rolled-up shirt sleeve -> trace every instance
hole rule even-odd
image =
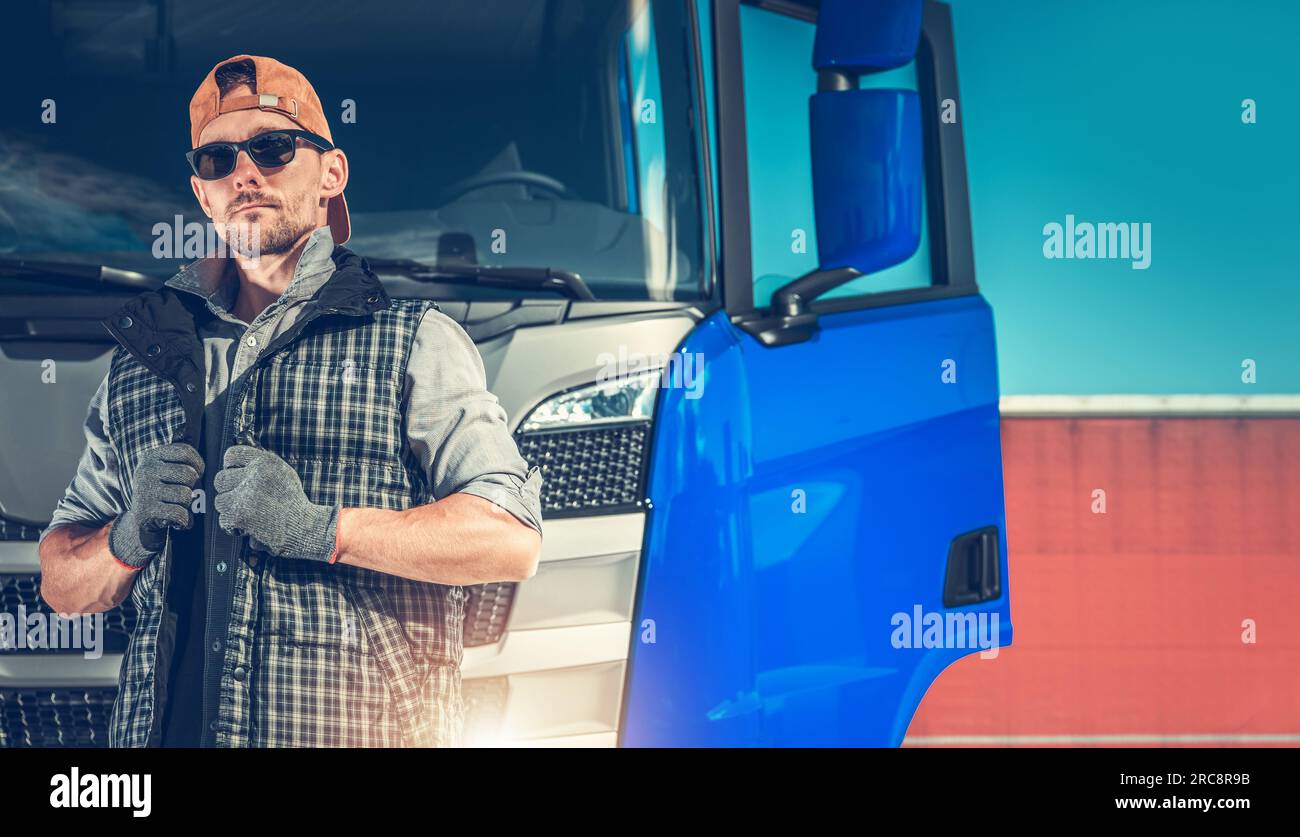
[[[490,501],[541,533],[541,494],[542,476],[538,466],[528,467],[508,429],[508,416],[495,395],[487,390],[485,369],[477,347],[459,323],[432,307],[425,312],[414,339],[406,371],[404,400],[405,420],[409,446],[423,468],[436,499],[442,499],[454,493],[467,493]]]
[[[101,526],[125,512],[126,505],[122,488],[119,461],[108,432],[107,419],[108,373],[106,373],[89,405],[83,427],[86,441],[76,471],[65,492],[54,511],[50,523],[38,536],[41,543],[53,529],[63,525]]]

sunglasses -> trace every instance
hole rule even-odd
[[[186,152],[186,157],[195,175],[204,180],[216,180],[226,177],[234,171],[240,149],[244,150],[255,164],[263,169],[286,165],[294,159],[299,137],[323,151],[331,150],[334,146],[324,138],[306,130],[273,130],[258,134],[241,142],[217,142],[204,145]]]

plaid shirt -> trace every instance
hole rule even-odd
[[[287,291],[247,326],[230,316],[233,278],[200,261],[167,282],[187,294],[144,294],[105,323],[120,341],[97,399],[102,400],[102,433],[96,426],[93,401],[81,466],[50,525],[102,523],[129,507],[130,475],[141,452],[169,441],[195,441],[199,409],[208,410],[205,483],[210,504],[212,481],[228,444],[251,441],[292,463],[312,501],[403,510],[460,491],[488,498],[540,532],[539,471],[526,467],[506,429],[504,411],[484,388],[482,362],[462,329],[427,300],[392,300],[345,248],[329,249],[328,227],[313,234]],[[204,715],[210,744],[221,746],[377,746],[454,744],[463,722],[459,672],[464,591],[344,565],[329,565],[250,552],[246,537],[228,536],[206,514],[201,557],[176,553],[197,546],[192,538],[170,537],[166,552],[141,570],[130,593],[141,614],[125,656],[110,724],[111,746],[157,745],[175,636],[173,606],[166,594],[171,560],[202,560],[209,591]],[[206,403],[194,396],[198,368],[206,371]]]

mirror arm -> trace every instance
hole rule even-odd
[[[865,274],[853,268],[847,267],[828,270],[814,270],[794,280],[775,291],[771,297],[772,315],[779,317],[796,317],[806,313],[811,302],[824,293]]]
[[[819,69],[818,74],[818,92],[839,92],[858,89],[858,73],[845,69]]]
[[[764,347],[777,347],[795,344],[811,339],[818,331],[817,315],[807,309],[815,298],[829,290],[864,274],[853,268],[839,268],[830,270],[815,270],[788,283],[772,294],[770,313],[753,312],[733,317],[733,324],[757,338]]]

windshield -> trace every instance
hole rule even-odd
[[[0,144],[0,255],[105,264],[166,277],[188,260],[158,244],[164,235],[177,241],[176,221],[207,223],[189,184],[189,98],[216,61],[241,53],[273,56],[303,71],[321,96],[336,145],[347,153],[350,171],[346,195],[353,222],[349,248],[372,259],[411,259],[430,264],[453,257],[490,265],[556,269],[577,273],[598,299],[693,300],[709,295],[693,87],[683,0],[444,0],[428,4],[207,2],[61,0],[10,24],[4,107]],[[550,297],[545,291],[437,285],[384,275],[394,293],[457,298]]]

